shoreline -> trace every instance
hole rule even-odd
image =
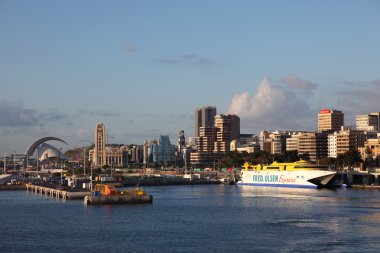
[[[0,185],[0,191],[18,191],[25,190],[27,189],[25,184],[20,184],[22,185]]]

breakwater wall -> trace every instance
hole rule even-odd
[[[220,181],[200,178],[196,178],[191,180],[187,178],[177,177],[162,177],[164,176],[157,177],[151,176],[153,177],[143,176],[129,176],[124,178],[125,179],[119,182],[123,184],[123,185],[128,186],[137,186],[135,185],[144,186],[150,186],[171,185],[188,185],[209,184],[220,184]]]
[[[338,180],[345,184],[349,186],[357,186],[376,185],[380,185],[380,173],[367,171],[338,171],[336,176]]]
[[[26,188],[25,184],[20,184],[18,185],[0,185],[0,191],[11,191],[26,190]]]
[[[84,197],[84,204],[87,205],[97,205],[118,204],[139,204],[152,203],[153,199],[154,198],[150,195],[128,195],[120,196],[122,195],[111,196],[101,195],[97,196],[91,195],[92,196],[88,196]]]
[[[52,198],[62,199],[66,200],[67,199],[82,199],[86,196],[91,195],[91,192],[85,191],[87,192],[72,192],[60,189],[58,189],[42,186],[30,184],[26,184],[25,186],[27,191],[36,192],[34,193],[49,196]]]

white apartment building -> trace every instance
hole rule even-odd
[[[356,118],[356,130],[367,131],[379,132],[379,113],[372,113],[368,115],[357,115]]]
[[[328,157],[333,158],[337,158],[337,134],[335,134],[336,132],[333,134],[328,135]]]

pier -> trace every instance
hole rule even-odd
[[[26,190],[34,192],[38,194],[49,196],[52,198],[61,199],[65,200],[68,199],[82,199],[86,196],[90,196],[92,192],[87,191],[79,192],[72,192],[61,189],[57,189],[48,187],[30,184],[26,184]]]
[[[337,179],[349,186],[352,186],[356,188],[365,188],[369,186],[379,186],[380,184],[380,171],[378,170],[351,170],[349,171],[338,171],[337,174]],[[370,187],[373,188],[377,188],[375,187]]]

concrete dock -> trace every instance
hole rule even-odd
[[[123,204],[148,204],[146,203],[152,204],[154,198],[150,195],[131,195],[119,196],[121,195],[115,196],[108,196],[102,195],[96,196],[90,195],[92,196],[88,196],[84,197],[84,204],[87,205],[102,205]]]
[[[43,194],[48,196],[48,194],[51,198],[64,199],[62,200],[71,199],[84,199],[85,196],[90,196],[92,192],[87,191],[79,192],[73,192],[67,191],[60,189],[51,188],[37,185],[30,184],[26,184],[26,190],[29,191],[35,192],[35,193],[43,195]]]

